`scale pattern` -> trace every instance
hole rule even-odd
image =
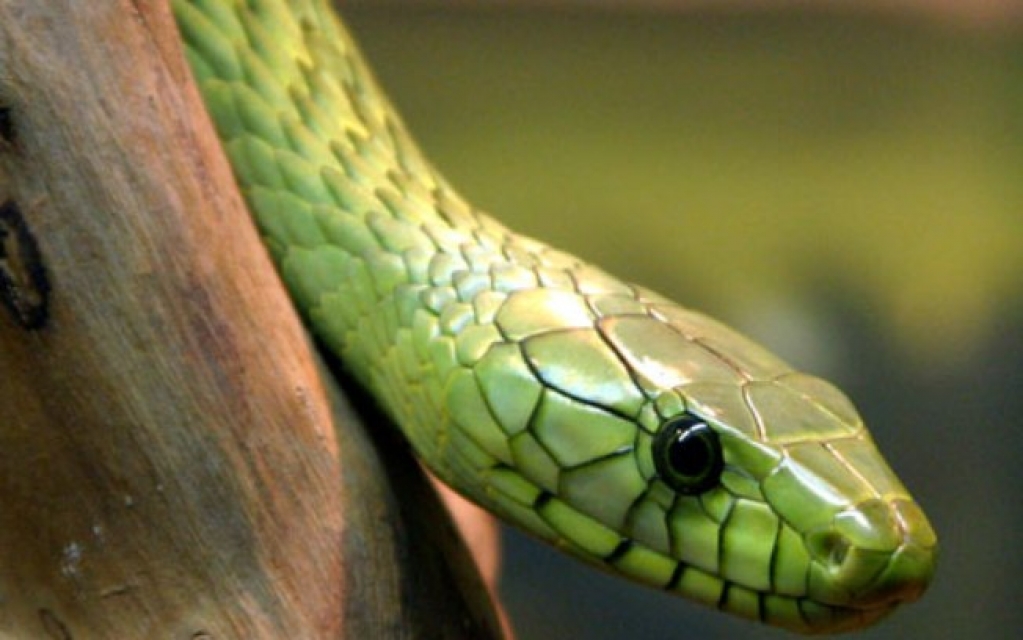
[[[923,523],[917,547],[935,547],[927,521],[875,450],[860,418],[842,394],[821,380],[800,373],[731,329],[536,241],[511,232],[464,201],[422,156],[325,0],[174,0],[174,9],[190,62],[246,200],[289,291],[312,331],[380,401],[430,469],[463,494],[532,533],[600,566],[741,615],[801,630],[839,629],[865,624],[884,615],[892,606],[857,606],[856,595],[870,591],[891,567],[890,556],[905,547],[899,514]],[[678,496],[657,477],[651,454],[652,439],[666,419],[685,410],[715,421],[725,442],[726,468],[719,487],[698,497]],[[813,542],[823,536],[866,540],[870,578],[836,586],[827,557],[836,544]],[[841,517],[876,510],[867,531],[854,531]],[[860,552],[843,542],[842,554]]]

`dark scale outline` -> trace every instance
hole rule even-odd
[[[718,539],[717,544],[717,550],[718,556],[716,560],[717,570],[713,575],[726,585],[737,584],[727,579],[720,573],[725,545],[723,537],[725,529],[734,509],[734,502],[739,497],[721,485],[721,489],[732,495],[733,501],[727,513],[720,523],[707,511],[701,500],[697,500],[701,510],[712,521],[718,523],[717,532]],[[665,510],[665,525],[670,542],[670,555],[674,560],[680,550],[681,546],[672,533],[672,529],[669,520],[679,501],[683,499],[699,499],[693,496],[682,496],[676,492],[671,507]],[[776,532],[775,543],[772,547],[772,560],[777,551],[777,534]],[[771,578],[771,586],[774,587],[773,572]],[[749,589],[758,593],[765,593],[755,589]],[[779,528],[782,519],[779,517]],[[775,593],[772,588],[771,593]]]
[[[762,483],[743,467],[728,463],[724,463],[722,470],[722,476],[725,471],[730,471],[734,474],[750,481],[760,489],[760,497],[748,498],[726,488],[724,484],[719,482],[719,486],[727,489],[736,499],[740,498],[750,500],[755,500],[771,506],[764,495],[761,487]]]
[[[699,415],[693,410],[691,410],[684,394],[677,391],[673,388],[669,392],[675,395],[681,402],[681,404],[685,407],[682,413],[684,413],[706,420],[706,419]],[[677,413],[668,415],[662,412],[656,403],[657,398],[653,398],[652,401],[654,410],[663,423],[673,418],[681,416],[681,414]]]
[[[732,583],[721,578],[722,582],[722,587],[715,608],[721,611],[727,611],[726,607],[728,598],[729,591],[731,591]]]
[[[642,477],[643,471],[639,458],[642,452],[642,448],[640,445],[641,436],[645,435],[650,437],[652,447],[653,436],[656,435],[647,431],[641,424],[638,416],[634,421],[637,427],[632,447],[636,458],[636,464]],[[653,474],[648,477],[644,477],[648,484],[654,479],[659,477],[656,471],[656,465]],[[642,413],[642,409],[652,402],[648,399],[640,408],[640,414]]]
[[[777,521],[771,547],[771,553],[768,563],[768,592],[739,585],[763,595],[768,593],[778,595],[776,588],[776,566],[781,528],[784,524],[781,516],[775,513]],[[734,512],[736,501],[748,498],[742,498],[722,486],[723,490],[727,491],[733,499],[725,516],[719,524],[718,535],[718,566],[719,572],[723,564],[723,559],[726,552],[724,533]],[[701,507],[708,516],[713,519],[712,515],[707,511],[701,500]],[[724,576],[720,575],[721,579],[737,585],[734,581],[727,580]]]
[[[653,489],[653,478],[648,479],[646,488],[630,505],[626,511],[625,520],[622,526],[623,530],[630,530],[630,537],[633,537],[635,524],[634,520],[635,512],[639,505],[648,500],[649,496]]]
[[[609,459],[633,453],[636,445],[623,446],[617,450],[579,464],[566,467],[560,464],[557,458],[535,431],[537,415],[545,401],[546,392],[553,393],[610,414],[636,424],[634,418],[595,403],[574,397],[550,386],[539,375],[534,365],[527,356],[525,350],[525,340],[511,341],[498,325],[498,331],[504,341],[493,344],[513,344],[518,346],[521,358],[542,389],[539,398],[532,408],[524,429],[550,458],[558,468],[558,494],[561,490],[562,474],[566,471],[580,468]],[[501,423],[480,386],[480,380],[473,367],[467,367],[472,373],[485,406],[493,419],[499,424]],[[628,509],[627,514],[647,495],[650,489],[648,481],[648,489],[638,497]],[[542,493],[547,493],[551,498],[555,495],[541,488]],[[534,480],[524,476],[523,477],[535,484]],[[511,441],[511,435],[506,440]],[[637,434],[641,429],[637,428]]]
[[[646,397],[649,401],[653,402],[656,398],[646,391],[640,382],[638,374],[628,362],[624,355],[614,343],[606,334],[601,324],[601,320],[614,318],[633,317],[646,317],[645,315],[639,314],[619,314],[603,316],[593,307],[593,303],[590,296],[585,296],[584,298],[592,313],[598,318],[594,324],[594,328],[600,338],[616,356],[626,370],[633,384],[641,394]]]
[[[779,460],[772,470],[765,476],[765,480],[778,471],[786,460],[794,460],[789,452],[790,444],[777,445],[781,453]],[[772,508],[780,523],[788,526],[795,532],[800,531],[794,524],[789,521],[780,513]],[[804,583],[809,584],[809,575]],[[765,503],[770,504],[765,495]],[[763,481],[757,483],[762,487]]]
[[[554,333],[567,333],[579,331],[581,328],[572,328],[564,329],[560,328],[552,330],[542,331],[517,341],[520,347],[522,358],[535,378],[545,389],[586,406],[609,414],[634,424],[638,427],[638,415],[629,415],[614,408],[603,405],[594,401],[578,397],[553,386],[546,381],[540,373],[538,368],[526,351],[526,344],[530,338],[548,335]],[[626,370],[630,369],[626,366]]]
[[[769,588],[771,593],[778,594],[777,587],[778,559],[779,555],[780,539],[782,528],[786,526],[781,517],[776,514],[778,522],[774,536],[774,542],[772,549],[768,567],[769,573]],[[804,579],[804,583],[809,578],[808,574]]]
[[[531,507],[546,523],[546,519],[542,515],[543,508],[551,501],[555,499],[555,495],[549,491],[542,489],[540,489],[539,493],[532,503]]]
[[[612,460],[630,455],[633,451],[633,445],[624,445],[616,450],[596,457],[577,464],[560,467],[563,472],[569,472],[584,469],[587,467],[603,463]]]
[[[536,432],[536,424],[537,416],[541,408],[545,401],[545,391],[550,391],[540,380],[542,389],[540,395],[531,412],[523,431],[529,434],[537,444],[547,455],[559,470],[557,483],[560,490],[561,479],[561,475],[565,469],[559,462],[556,456],[539,436]]]
[[[495,292],[504,296],[504,300],[502,300],[500,305],[494,315],[494,320],[492,323],[500,336],[503,344],[509,344],[519,346],[520,355],[522,355],[520,341],[512,339],[499,323],[496,322],[496,317],[502,310],[510,295],[499,292]],[[475,314],[475,297],[473,303]]]
[[[699,494],[688,496],[697,500],[703,513],[711,520],[720,526],[724,526],[733,511],[735,503],[739,498],[736,494],[719,482],[717,485]],[[727,510],[722,518],[718,519],[709,509],[704,498],[709,493],[715,489],[719,489],[725,492],[731,497],[731,501]],[[723,470],[733,468],[729,465],[725,465]]]
[[[724,565],[723,561],[725,553],[725,533],[729,526],[729,522],[735,510],[736,496],[722,485],[721,488],[729,493],[733,495],[733,500],[730,504],[727,511],[724,516],[718,524],[717,531],[717,547],[716,570],[715,574],[722,580],[728,582],[722,573],[722,569]],[[701,500],[697,500],[700,508],[710,521],[718,522],[709,512]]]
[[[611,453],[602,455],[579,464],[563,467],[559,465],[557,495],[563,495],[565,491],[562,485],[566,480],[565,474],[619,458],[631,456],[633,449],[631,445],[626,445]],[[575,508],[574,509],[607,527],[616,529],[620,535],[626,535],[623,533],[631,516],[632,511],[639,500],[649,493],[649,482],[647,488],[626,508],[624,521],[616,525],[603,522],[595,516]],[[539,442],[539,438],[533,434],[530,434]],[[548,451],[544,445],[540,443],[543,450]]]
[[[734,582],[722,579],[723,581],[722,591],[717,604],[717,609],[723,611],[740,615],[741,617],[745,617],[737,612],[736,610],[730,609],[728,604],[734,587],[752,592],[757,596],[757,613],[756,618],[762,622],[765,618],[764,601],[765,593],[754,590]]]
[[[637,508],[643,503],[650,500],[650,495],[653,490],[656,483],[664,483],[656,475],[647,479],[647,486],[645,490],[636,497],[626,510],[625,515],[625,519],[621,526],[622,532],[628,532],[629,538],[635,540],[635,513]],[[668,540],[668,553],[666,554],[641,541],[642,546],[654,552],[670,558],[674,561],[678,562],[672,554],[674,547],[670,527],[665,518],[664,525]],[[673,507],[678,498],[678,494],[667,487],[672,494],[673,498],[672,506],[664,510],[666,515]]]
[[[672,499],[671,505],[664,510],[664,527],[668,534],[670,556],[673,558],[679,558],[681,546],[674,533],[671,525],[671,513],[677,508],[678,504],[683,497],[677,492],[668,487],[669,491],[671,491]],[[662,480],[658,477],[657,481],[664,484]]]
[[[814,602],[808,598],[798,598],[796,604],[796,609],[798,613],[800,618],[806,626],[812,627],[812,623],[808,615],[804,609],[804,604],[807,602]]]
[[[627,537],[623,537],[622,539],[612,552],[602,558],[603,561],[608,564],[614,566],[616,562],[628,554],[635,544],[633,540]]]
[[[558,483],[560,484],[560,476],[564,469],[558,462],[556,458],[534,431],[535,420],[540,408],[544,401],[544,391],[547,387],[542,380],[537,379],[541,387],[541,393],[531,409],[530,415],[527,419],[525,428],[519,431],[528,433],[559,469]],[[498,425],[502,424],[483,390],[479,376],[474,367],[466,367],[473,375],[474,380],[480,392],[480,396],[491,417]],[[497,344],[510,344],[519,346],[520,355],[525,360],[520,341],[511,341],[496,322],[494,324],[502,338],[502,342],[494,342],[488,350]],[[535,480],[526,476],[517,468],[513,467],[513,469],[532,484],[536,486],[543,492],[547,493]],[[506,440],[510,444],[511,439],[516,436],[507,435]]]
[[[500,422],[494,412],[487,399],[479,377],[476,372],[474,366],[470,366],[459,363],[457,368],[450,371],[449,377],[455,375],[458,370],[464,370],[470,374],[478,394],[491,418],[500,429]],[[512,459],[507,462],[501,460],[490,452],[477,438],[471,429],[461,429],[456,426],[463,436],[471,442],[485,454],[495,462],[488,469],[492,470],[498,466],[504,466],[514,470],[522,475],[513,465],[514,460],[509,448],[509,455]],[[511,437],[501,429],[506,444],[510,443]],[[451,336],[451,339],[457,341],[457,336]],[[536,484],[533,480],[526,478],[532,484]],[[442,428],[438,427],[438,432]]]
[[[579,511],[557,496],[547,491],[542,490],[533,503],[532,508],[539,518],[545,522],[558,539],[569,543],[577,548],[581,548],[579,544],[570,536],[564,533],[550,522],[545,514],[546,507],[556,500],[567,506],[573,511],[605,527],[610,528],[591,516]],[[591,555],[591,557],[598,558],[613,566],[614,561],[624,556],[634,544],[632,540],[614,531],[620,540],[611,553],[603,557]]]
[[[638,374],[629,363],[624,355],[604,331],[599,321],[606,318],[633,317],[648,317],[643,314],[618,314],[611,316],[600,316],[595,324],[595,329],[600,337],[615,354],[622,363],[627,371],[635,387],[651,402],[655,412],[660,418],[662,423],[678,414],[669,416],[662,413],[656,404],[657,398],[666,393],[673,393],[680,399],[686,413],[693,413],[689,407],[684,394],[677,392],[673,389],[661,391],[655,394],[648,392],[640,382]],[[639,428],[645,431],[639,423],[637,414],[636,423]],[[654,315],[649,316],[656,320],[662,321]],[[587,305],[591,306],[590,302],[587,296]],[[650,307],[644,302],[644,306]]]
[[[684,562],[676,561],[676,566],[671,576],[662,588],[664,591],[677,591],[681,583],[682,578],[688,566]]]

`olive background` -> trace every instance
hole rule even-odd
[[[341,5],[370,62],[430,157],[468,198],[518,231],[533,235],[738,327],[802,368],[832,379],[854,399],[887,457],[930,516],[943,546],[936,580],[925,597],[871,629],[849,635],[856,638],[1008,638],[1023,627],[1023,524],[1021,419],[1023,392],[1023,29],[1010,23],[965,26],[911,15],[859,10],[824,12],[803,8],[669,11],[430,4],[410,6],[364,2]],[[783,638],[790,634],[738,620],[592,570],[508,529],[502,592],[520,639]]]

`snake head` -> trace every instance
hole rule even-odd
[[[882,618],[900,604],[918,599],[933,576],[937,539],[925,515],[878,452],[857,411],[843,393],[824,380],[797,372],[758,345],[709,318],[666,302],[652,304],[649,315],[603,318],[599,329],[632,372],[635,380],[653,400],[657,421],[650,442],[652,489],[664,493],[658,504],[663,505],[663,524],[646,521],[636,511],[626,534],[652,542],[680,564],[668,587],[740,615],[806,632],[831,632],[861,627]]]
[[[488,479],[488,491],[472,496],[528,530],[603,568],[745,617],[807,633],[833,632],[866,626],[922,594],[934,573],[936,538],[927,519],[878,452],[855,409],[842,393],[825,381],[797,372],[761,347],[715,321],[643,290],[585,296],[536,289],[512,295],[495,320],[508,341],[491,346],[457,390],[451,449],[464,451],[458,466],[475,465]],[[475,445],[460,435],[473,432]]]

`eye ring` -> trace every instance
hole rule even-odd
[[[698,495],[717,485],[724,465],[720,440],[716,432],[702,418],[686,413],[666,420],[652,442],[652,450],[655,467],[659,476],[669,487],[684,495]]]

